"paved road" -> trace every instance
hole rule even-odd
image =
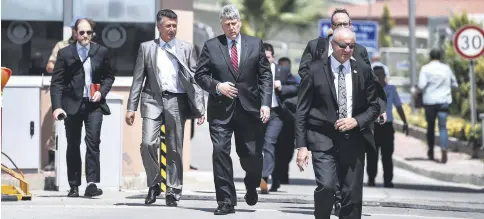
[[[167,208],[162,198],[152,206],[144,206],[143,201],[146,191],[130,191],[116,192],[106,191],[102,197],[94,199],[78,198],[73,199],[64,197],[67,193],[63,191],[58,192],[34,191],[35,196],[32,201],[16,202],[2,202],[1,211],[2,218],[22,219],[82,218],[134,218],[140,216],[144,218],[166,217],[171,218],[218,218],[212,214],[216,206],[213,181],[211,159],[212,149],[207,124],[197,128],[192,146],[192,164],[198,167],[199,171],[185,172],[184,194],[178,208]],[[484,218],[484,189],[473,186],[443,182],[418,175],[406,170],[395,168],[395,189],[382,188],[380,183],[377,187],[364,187],[364,196],[363,218],[380,219],[394,218],[398,219],[477,218]],[[238,199],[237,213],[222,218],[265,218],[273,216],[280,218],[314,218],[313,209],[314,173],[310,164],[304,172],[297,171],[293,162],[290,173],[291,179],[291,184],[282,186],[279,192],[275,192],[268,195],[259,195],[259,203],[255,206],[247,206],[243,200],[244,192],[243,178],[244,174],[241,168],[233,145],[232,154]],[[380,166],[378,182],[382,182]]]
[[[165,207],[163,202],[158,202],[150,206],[145,206],[140,203],[140,199],[125,198],[133,194],[125,193],[114,193],[112,194],[106,194],[100,199],[88,199],[80,198],[74,199],[60,198],[50,194],[44,194],[47,196],[51,195],[51,197],[37,197],[31,202],[2,202],[1,217],[7,219],[44,219],[67,218],[130,218],[173,218],[197,218],[201,219],[216,218],[228,218],[232,219],[241,218],[248,218],[261,219],[270,217],[281,218],[298,218],[305,219],[314,218],[311,204],[270,203],[259,203],[255,206],[247,206],[244,202],[237,206],[236,213],[226,216],[217,216],[213,215],[214,203],[210,201],[203,201],[185,200],[180,203],[179,208]],[[370,207],[365,207],[363,211],[363,218],[380,219],[396,218],[401,219],[439,219],[462,218],[484,218],[484,214],[460,212],[427,210],[415,210],[400,208]],[[337,218],[336,216],[331,216],[332,219]]]

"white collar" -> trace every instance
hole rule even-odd
[[[85,48],[86,48],[88,52],[90,49],[90,44],[92,43],[88,43],[86,46],[82,46],[77,40],[76,45],[76,49],[79,50],[84,47]]]
[[[236,44],[240,45],[241,38],[241,34],[239,33],[237,37],[234,39],[236,42]],[[228,46],[232,46],[231,44],[232,40],[226,36]]]
[[[342,65],[344,66],[343,72],[345,73],[349,73],[350,71],[350,60],[345,61],[347,62],[341,63],[335,58],[335,57],[331,55],[330,61],[331,63],[331,68],[334,70],[332,71],[338,73],[339,71],[339,66]]]
[[[171,41],[167,42],[163,41],[160,37],[159,42],[160,40],[159,46],[162,47],[166,44],[167,44],[172,48],[174,47],[176,40],[176,38],[173,38]]]

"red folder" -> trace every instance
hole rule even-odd
[[[95,92],[98,91],[100,91],[101,85],[99,84],[91,84],[90,87],[90,92],[91,98],[93,97]]]

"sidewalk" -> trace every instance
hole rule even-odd
[[[484,159],[471,159],[469,154],[448,151],[448,160],[446,164],[440,163],[441,153],[440,147],[436,146],[434,149],[434,155],[435,161],[428,160],[427,155],[427,147],[426,143],[410,136],[406,136],[402,133],[396,131],[395,136],[395,150],[393,156],[394,165],[401,168],[432,178],[448,182],[468,184],[484,187]]]

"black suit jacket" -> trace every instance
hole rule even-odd
[[[195,76],[195,80],[200,87],[209,93],[207,111],[207,121],[228,122],[230,119],[235,108],[236,102],[240,102],[241,107],[250,114],[259,119],[261,105],[271,107],[273,83],[272,75],[269,63],[265,55],[265,51],[262,40],[258,38],[241,34],[241,48],[238,74],[233,69],[225,35],[221,35],[209,40],[205,43],[198,60]],[[221,94],[217,94],[216,88],[217,83],[232,82],[238,90],[238,94],[237,98],[231,99]]]
[[[318,151],[325,151],[329,149],[333,146],[333,139],[337,133],[334,126],[338,118],[338,106],[336,96],[336,90],[331,69],[329,58],[309,62],[307,66],[309,70],[302,77],[298,93],[298,101],[296,115],[296,147],[308,147],[309,150]],[[353,88],[353,105],[352,116],[358,122],[358,126],[349,132],[356,134],[362,134],[368,144],[375,148],[373,135],[369,126],[378,118],[380,110],[380,105],[378,104],[375,85],[372,72],[370,66],[359,60],[351,60],[351,72]],[[314,139],[307,135],[308,128],[322,134],[323,139]]]
[[[275,71],[274,76],[275,80],[277,80],[281,81],[281,90],[275,90],[276,98],[280,107],[283,109],[285,108],[284,101],[289,98],[296,96],[297,96],[298,82],[294,76],[291,73],[289,68],[285,68],[276,64],[275,67]]]
[[[304,51],[300,61],[299,70],[298,74],[302,77],[306,72],[307,74],[309,62],[320,59],[328,59],[327,47],[330,46],[328,38],[319,37],[310,41],[309,41]],[[368,58],[368,53],[365,47],[357,43],[356,42],[353,54],[354,58],[358,60],[359,59],[366,63],[370,68],[372,73],[371,64]],[[377,94],[381,108],[380,115],[386,111],[386,95],[382,87],[379,83],[377,77],[373,74],[374,83],[377,90]]]
[[[77,113],[81,105],[85,84],[83,63],[78,54],[75,43],[59,50],[52,77],[50,90],[52,107],[53,111],[56,109],[61,108],[69,115],[73,115]],[[100,92],[102,96],[101,101],[95,104],[99,104],[102,110],[104,115],[110,115],[110,110],[106,102],[105,98],[110,90],[115,79],[109,59],[107,48],[91,42],[88,57],[90,57],[92,77],[92,83],[97,83],[101,84]]]

